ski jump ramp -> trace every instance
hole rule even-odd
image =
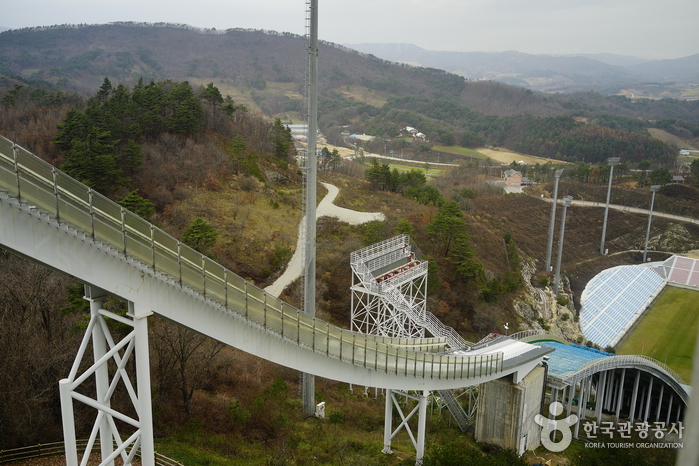
[[[155,314],[254,355],[297,370],[348,383],[398,390],[427,391],[471,386],[513,374],[517,383],[551,350],[531,345],[523,350],[520,342],[511,342],[517,349],[509,352],[507,346],[468,348],[455,354],[445,352],[445,339],[425,338],[388,338],[349,331],[309,316],[241,278],[207,257],[193,250],[161,230],[60,171],[7,139],[0,137],[0,246],[6,249],[74,277],[89,287],[91,301],[98,303],[100,297],[109,295],[128,302],[132,320],[145,322],[148,315]],[[147,331],[136,331],[135,354],[142,379],[147,373]],[[152,427],[142,424],[140,445],[146,465],[153,439],[145,438]],[[142,422],[149,423],[150,414],[145,412],[151,404],[142,399],[150,394],[140,393]],[[95,356],[95,366],[103,364],[107,355],[117,351],[107,351],[102,359]],[[138,356],[138,348],[144,348],[146,356]]]

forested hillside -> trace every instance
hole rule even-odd
[[[258,285],[266,286],[279,276],[294,251],[301,214],[302,177],[290,133],[282,123],[302,119],[303,38],[255,31],[198,31],[178,26],[123,25],[60,27],[0,32],[0,133]],[[399,170],[380,162],[339,160],[331,153],[318,176],[340,188],[339,205],[356,210],[385,212],[386,221],[352,226],[327,217],[318,221],[317,316],[348,328],[351,303],[349,253],[402,232],[411,235],[430,265],[428,309],[471,341],[504,329],[546,328],[557,321],[541,318],[528,287],[546,288],[551,277],[542,267],[550,207],[537,195],[550,192],[554,166],[549,163],[530,167],[528,174],[539,182],[535,196],[508,195],[488,182],[500,178],[500,165],[465,163],[434,178],[423,162]],[[615,154],[629,162],[614,172],[617,177],[629,174],[633,164],[649,170],[671,162],[674,150],[649,137],[645,129],[653,123],[688,140],[697,135],[696,106],[678,101],[640,103],[588,94],[562,99],[496,83],[474,83],[440,71],[400,66],[324,44],[321,48],[321,126],[328,139],[344,143],[343,130],[376,134],[375,147],[404,149],[408,155],[427,160],[434,144],[497,145],[573,161],[566,171],[579,181],[564,186],[579,197],[598,198],[609,171],[588,165]],[[297,373],[256,359],[153,317],[151,327],[154,420],[160,449],[189,464],[398,464],[401,458],[380,455],[383,403],[331,381],[319,380],[319,401],[328,400],[328,422],[301,420]],[[61,439],[58,381],[67,374],[85,325],[86,310],[80,283],[3,252],[0,261],[0,342],[7,351],[0,352],[0,449]],[[600,269],[616,264],[637,262],[647,218],[612,211],[607,232],[611,256],[598,256],[600,212],[576,207],[569,209],[563,269],[570,279],[563,288],[574,303],[586,281]],[[699,245],[698,227],[654,218],[654,238],[666,253]],[[658,195],[657,206],[693,216],[695,188],[663,189]],[[648,200],[645,170],[629,178],[642,186],[615,190],[612,202],[642,204]],[[429,438],[442,440],[461,435],[443,419]],[[399,134],[406,124],[426,132],[425,141]],[[84,438],[91,413],[80,408],[75,412]],[[292,304],[299,305],[299,286],[291,285],[283,297]],[[575,306],[560,300],[556,312],[574,317]],[[109,300],[108,310],[124,313],[124,303]],[[118,407],[129,394],[118,392],[113,407]],[[655,111],[666,119],[649,121]]]
[[[433,144],[472,146],[481,144],[496,145],[519,151],[563,160],[597,162],[615,154],[635,163],[649,159],[659,166],[670,162],[675,150],[651,139],[645,128],[662,127],[690,142],[699,136],[699,101],[661,100],[632,100],[618,96],[606,97],[593,92],[565,95],[536,93],[526,89],[488,81],[471,81],[440,70],[399,65],[332,44],[320,46],[319,99],[319,127],[334,144],[349,145],[340,132],[365,133],[381,137],[380,146],[427,157]],[[143,83],[170,79],[204,86],[210,82],[250,110],[291,122],[304,119],[304,38],[286,33],[232,29],[224,31],[194,29],[183,25],[116,23],[96,26],[57,26],[0,32],[0,89],[11,90],[15,85],[34,86],[48,91],[95,92],[105,77],[133,88],[141,78]],[[425,141],[411,141],[400,138],[404,126],[416,127],[427,136]]]

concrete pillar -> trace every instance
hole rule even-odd
[[[661,413],[665,384],[661,382],[661,388],[657,406],[655,417],[654,421],[658,422],[660,418],[660,413]]]
[[[637,419],[641,420],[642,419],[644,415],[644,411],[647,387],[645,385],[641,386],[641,392],[640,397],[638,403],[638,414]]]
[[[624,386],[626,369],[624,368],[622,371],[618,392],[616,410],[615,409],[616,417],[615,421],[617,425],[619,421],[620,412],[622,407],[623,402]]]
[[[578,419],[575,425],[574,437],[576,440],[579,436],[579,428],[581,423],[585,416],[585,411],[583,406],[584,404],[584,400],[586,380],[580,381],[580,386],[578,398],[578,408],[577,413]]]
[[[568,386],[563,386],[561,393],[561,403],[565,408],[566,404],[566,397],[569,390]]]
[[[382,453],[388,454],[392,454],[391,445],[392,425],[393,395],[393,391],[390,389],[386,389],[385,415],[384,438],[384,447]]]
[[[648,391],[648,396],[646,401],[646,405],[643,420],[645,422],[647,422],[649,417],[652,394],[654,378],[655,377],[651,376],[650,381],[650,383]]]
[[[591,400],[592,390],[592,376],[587,377],[587,385],[585,391],[583,403],[583,415],[585,419],[587,416],[587,403]]]
[[[636,369],[636,376],[634,380],[634,384],[632,394],[631,404],[630,409],[629,420],[633,423],[635,419],[636,411],[636,406],[638,393],[638,389],[640,380],[640,371]]]
[[[574,383],[574,384],[570,386],[569,391],[568,397],[567,410],[566,415],[570,415],[572,411],[572,403],[573,399],[575,396],[577,388],[577,382]]]
[[[669,425],[670,421],[671,414],[673,405],[673,395],[671,392],[668,405],[668,409],[665,424],[666,422],[666,426]]]
[[[606,394],[603,407],[604,410],[610,410],[610,405],[614,394],[615,384],[615,370],[606,371],[607,375],[607,383],[608,387],[606,390]]]
[[[600,425],[602,414],[603,405],[605,400],[605,392],[607,380],[607,370],[599,374],[598,385],[596,393],[595,402],[595,415],[597,419],[597,425]]]

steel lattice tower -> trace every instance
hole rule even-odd
[[[353,272],[352,295],[352,330],[364,333],[384,336],[418,338],[424,337],[427,324],[426,302],[428,262],[419,260],[410,243],[409,235],[400,235],[395,237],[351,253],[351,264]]]

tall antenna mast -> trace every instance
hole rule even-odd
[[[304,261],[304,278],[303,311],[310,316],[315,316],[316,247],[316,173],[317,169],[316,154],[317,126],[317,69],[318,47],[318,0],[307,0],[308,53],[308,78],[307,87],[308,109],[308,124],[306,162],[305,236]],[[307,415],[315,415],[315,379],[313,374],[303,373],[303,412]]]

